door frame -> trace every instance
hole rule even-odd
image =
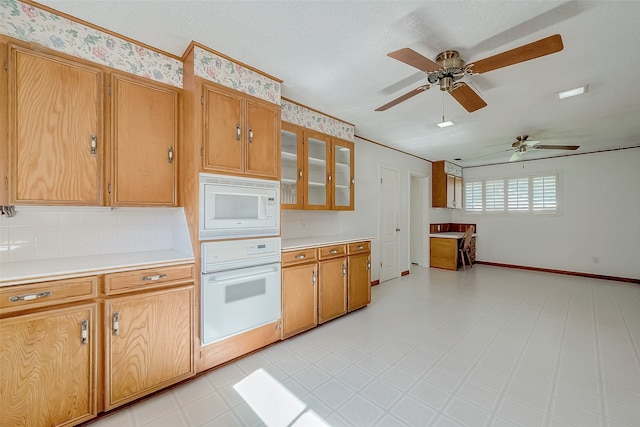
[[[409,171],[408,173],[409,205],[407,223],[409,226],[409,230],[407,242],[407,246],[409,257],[409,263],[410,269],[414,258],[418,259],[418,265],[424,267],[430,267],[429,256],[430,252],[429,237],[430,232],[429,227],[429,214],[430,212],[428,204],[429,198],[429,177],[425,175]],[[415,230],[412,229],[412,213],[414,210],[418,212],[419,218],[419,228],[418,232],[420,241],[418,255],[414,257],[412,253],[412,239],[416,239]],[[418,181],[419,201],[412,198],[413,192],[414,180]]]

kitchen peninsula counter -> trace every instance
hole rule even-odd
[[[282,239],[282,249],[283,251],[300,249],[337,244],[342,244],[373,240],[373,238],[369,236],[363,236],[359,237],[351,235],[334,235],[330,236],[319,236],[300,238],[286,239]]]
[[[443,232],[430,233],[430,267],[432,267],[457,271],[459,262],[459,246],[464,235],[464,232],[454,232],[449,231]],[[476,233],[474,233],[471,243],[471,260],[475,261],[475,245]]]

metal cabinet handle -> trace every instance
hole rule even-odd
[[[88,341],[88,319],[87,321],[86,319],[81,321],[81,345],[87,345]]]
[[[42,292],[38,293],[17,296],[13,296],[9,297],[9,301],[12,302],[24,301],[28,301],[41,298],[48,297],[52,295],[52,291],[46,291]]]
[[[251,128],[249,128],[249,143],[252,143],[253,136],[253,132]]]
[[[112,315],[112,335],[114,336],[118,336],[119,334],[119,314],[118,312],[114,312]]]
[[[297,255],[293,258],[296,259],[302,259],[306,258],[306,255],[304,254],[299,254],[301,255]]]
[[[303,174],[303,172],[301,168],[298,173],[299,178],[302,178]]]
[[[337,249],[333,249],[328,252],[331,254],[337,254],[338,252],[338,250]]]
[[[95,134],[91,134],[90,139],[90,154],[93,156],[95,156],[97,151],[97,135]]]
[[[173,163],[173,159],[174,155],[173,149],[170,145],[168,148],[168,164],[172,164]]]
[[[344,277],[346,275],[347,269],[346,265],[343,262],[342,269],[342,276]]]
[[[328,177],[328,181],[331,182],[332,181],[332,177],[329,173]]]
[[[167,278],[167,275],[165,274],[157,274],[159,275],[144,276],[139,279],[142,281],[155,281]]]
[[[316,283],[317,279],[317,277],[315,269],[312,272],[312,285],[313,287]]]
[[[360,250],[364,249],[364,246],[360,245],[358,245],[357,247],[356,245],[356,250]]]
[[[236,124],[236,141],[239,141],[241,136],[241,130],[239,124]]]
[[[371,268],[371,262],[369,259],[367,262],[367,270],[370,270]]]

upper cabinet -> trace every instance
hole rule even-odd
[[[204,84],[202,101],[204,105],[204,169],[208,171],[270,179],[278,179],[280,170],[280,106],[216,85]]]
[[[335,138],[325,134],[288,123],[283,121],[281,135],[282,146],[281,157],[281,204],[283,209],[334,210],[353,210],[354,180],[353,167],[354,151],[352,142]]]
[[[142,78],[116,73],[105,67],[93,66],[84,61],[44,49],[33,50],[19,44],[8,44],[9,77],[8,81],[9,159],[7,167],[0,162],[0,167],[9,171],[5,180],[9,195],[3,197],[11,204],[146,206],[176,206],[176,153],[179,131],[179,89]]]
[[[10,44],[9,61],[9,74],[10,170],[10,204],[67,204],[102,205],[102,185],[103,121],[102,97],[103,73],[100,69]]]
[[[176,206],[176,152],[178,140],[178,90],[172,87],[142,79],[113,74],[111,81],[111,179],[106,191],[111,195],[111,206],[140,205],[155,205]]]
[[[462,171],[462,167],[453,163],[446,161],[437,161],[432,163],[432,207],[437,208],[447,208],[462,209],[463,203],[462,191],[463,187]]]

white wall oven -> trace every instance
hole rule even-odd
[[[256,239],[202,242],[201,323],[201,341],[204,346],[279,320],[281,315],[281,242],[280,238],[260,238]]]
[[[199,236],[200,240],[210,240],[267,236],[280,236],[280,182],[276,181],[200,173],[200,207]]]

